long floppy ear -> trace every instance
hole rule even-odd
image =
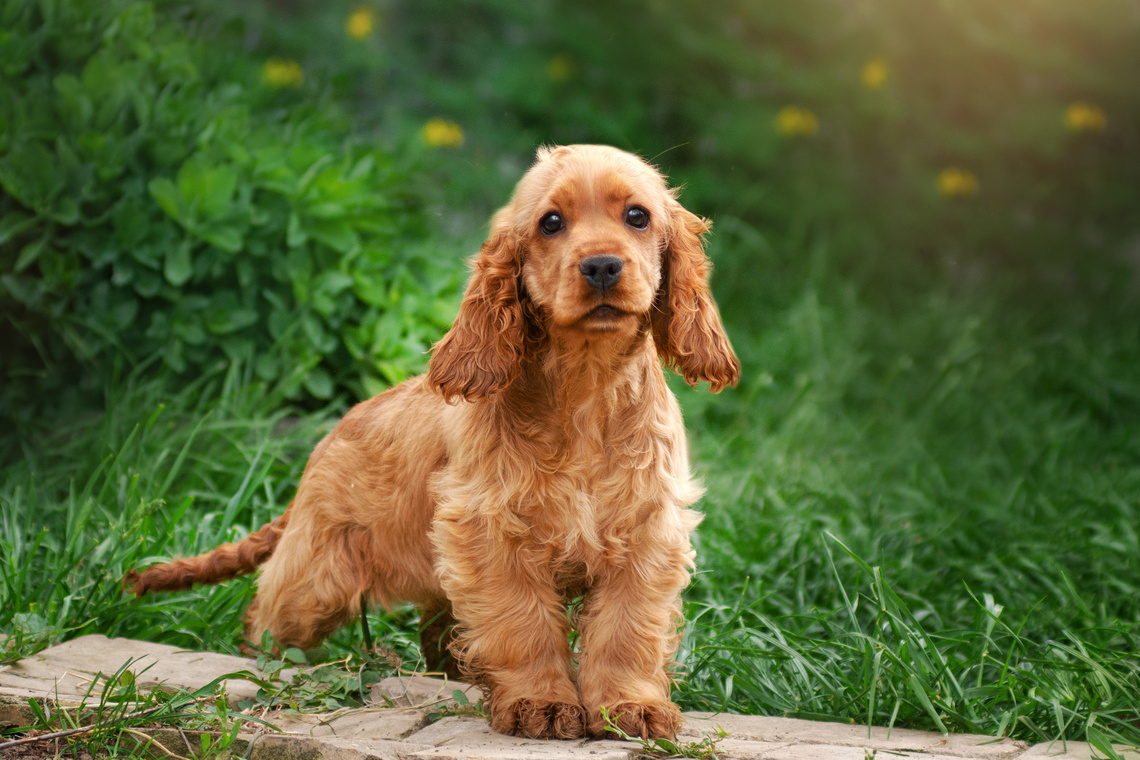
[[[527,340],[526,318],[520,296],[521,260],[519,250],[520,242],[509,226],[505,208],[493,221],[491,234],[474,260],[472,274],[457,316],[450,330],[434,347],[426,380],[451,402],[459,398],[470,401],[501,392],[518,376]]]
[[[674,200],[670,214],[670,229],[663,260],[661,285],[657,293],[651,318],[653,337],[659,354],[667,366],[674,368],[691,386],[707,380],[713,393],[739,381],[740,365],[727,337],[709,287],[710,263],[704,253],[701,236],[710,229],[711,223],[688,211]]]

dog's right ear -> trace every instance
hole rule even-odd
[[[527,333],[524,312],[520,297],[521,257],[521,242],[511,226],[510,210],[502,209],[494,218],[490,235],[473,262],[472,274],[453,326],[434,347],[426,380],[449,401],[485,398],[503,391],[520,374]]]

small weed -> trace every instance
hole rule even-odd
[[[286,709],[301,712],[337,710],[363,706],[369,702],[368,690],[371,686],[397,670],[390,653],[384,650],[359,651],[340,659],[328,660],[328,652],[323,646],[306,652],[296,648],[278,649],[270,634],[266,632],[261,643],[262,648],[257,660],[258,669],[272,682],[259,690],[255,700],[247,700],[240,703],[244,710],[259,708],[264,711]]]
[[[10,664],[35,654],[48,646],[57,637],[65,631],[49,624],[43,617],[33,612],[14,614],[8,635],[0,641],[0,665]]]
[[[445,701],[438,703],[428,714],[428,720],[433,723],[445,717],[460,715],[469,715],[486,718],[487,717],[483,700],[472,703],[465,693],[459,689],[452,690],[451,696],[455,706]]]
[[[612,716],[604,706],[600,708],[606,724],[605,729],[621,739],[634,742],[640,745],[643,755],[655,758],[703,758],[713,760],[718,757],[717,750],[717,742],[729,735],[719,725],[715,734],[706,734],[700,741],[688,742],[660,738],[651,740],[629,735],[616,724],[616,716]]]

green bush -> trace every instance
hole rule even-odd
[[[107,374],[123,356],[135,364],[158,360],[177,373],[195,373],[220,360],[244,361],[276,393],[328,398],[339,389],[367,395],[421,367],[428,346],[450,322],[457,267],[422,256],[423,215],[403,169],[383,149],[352,137],[349,122],[335,104],[322,100],[294,63],[261,60],[242,50],[239,24],[211,25],[176,5],[125,0],[50,2],[1,1],[0,6],[0,301],[0,316],[12,326],[0,362],[5,378],[5,409],[15,409],[54,386],[75,388],[78,374]]]

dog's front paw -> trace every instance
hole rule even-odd
[[[578,704],[523,698],[501,705],[494,705],[491,716],[491,725],[494,730],[503,733],[538,739],[571,739],[583,737],[585,733],[585,710]]]
[[[608,720],[627,735],[634,738],[651,739],[663,738],[674,739],[682,724],[682,716],[676,705],[667,701],[652,700],[645,702],[625,701],[617,703],[607,709]],[[600,710],[591,712],[588,729],[591,736],[615,738],[615,733],[606,731],[607,722]]]

